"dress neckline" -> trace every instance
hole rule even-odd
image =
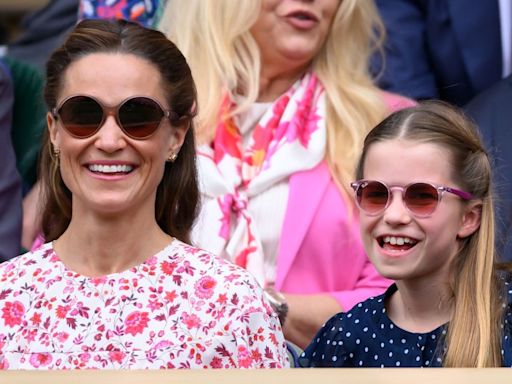
[[[159,251],[148,257],[143,262],[118,272],[108,274],[101,276],[90,276],[84,275],[69,268],[60,258],[53,246],[53,242],[49,242],[42,247],[51,253],[48,256],[51,262],[53,262],[58,265],[66,276],[69,277],[84,279],[91,281],[99,281],[103,282],[109,280],[117,280],[124,277],[125,274],[136,273],[139,269],[155,264],[162,254],[171,254],[172,250],[177,248],[182,243],[177,239],[173,237],[170,242]]]
[[[394,282],[386,291],[381,297],[383,310],[382,312],[383,320],[387,321],[389,326],[390,325],[400,331],[411,336],[416,337],[427,335],[436,334],[436,335],[442,332],[446,329],[448,323],[441,324],[441,325],[427,332],[412,332],[402,328],[399,326],[389,318],[385,304],[386,299],[389,299],[392,295],[398,291],[398,288]]]

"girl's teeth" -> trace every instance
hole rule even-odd
[[[384,243],[388,243],[392,245],[397,245],[401,246],[405,244],[411,244],[415,242],[415,241],[409,238],[404,237],[386,236],[383,238]]]
[[[127,165],[99,165],[95,164],[93,165],[89,165],[89,170],[93,172],[106,173],[128,173],[132,171],[134,167]]]

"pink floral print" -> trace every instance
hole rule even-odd
[[[125,332],[133,335],[134,336],[140,333],[143,333],[144,328],[147,328],[148,322],[148,312],[142,312],[136,311],[129,314],[124,321],[125,325]]]
[[[138,266],[123,272],[97,278],[85,277],[67,269],[49,243],[36,250],[4,263],[0,265],[0,369],[81,369],[90,368],[113,369],[202,368],[277,368],[288,366],[286,347],[278,320],[263,297],[261,289],[251,275],[243,269],[203,251],[175,240],[170,245]]]
[[[2,310],[2,317],[6,326],[13,327],[21,324],[22,317],[24,313],[24,308],[23,304],[18,301],[12,302],[6,302]]]

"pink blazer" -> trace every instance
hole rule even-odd
[[[279,248],[276,282],[276,289],[286,293],[305,294],[329,293],[340,303],[344,312],[371,296],[380,294],[392,283],[380,276],[366,256],[362,245],[356,208],[347,206],[334,182],[326,163],[322,162],[313,169],[292,175],[290,179],[288,204],[285,215]],[[414,101],[392,94],[384,93],[384,100],[391,111],[414,105]]]

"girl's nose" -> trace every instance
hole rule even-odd
[[[383,214],[386,222],[392,225],[408,224],[411,220],[411,215],[407,208],[403,199],[401,191],[396,190],[392,191],[390,196],[391,200],[388,207],[385,210]]]

